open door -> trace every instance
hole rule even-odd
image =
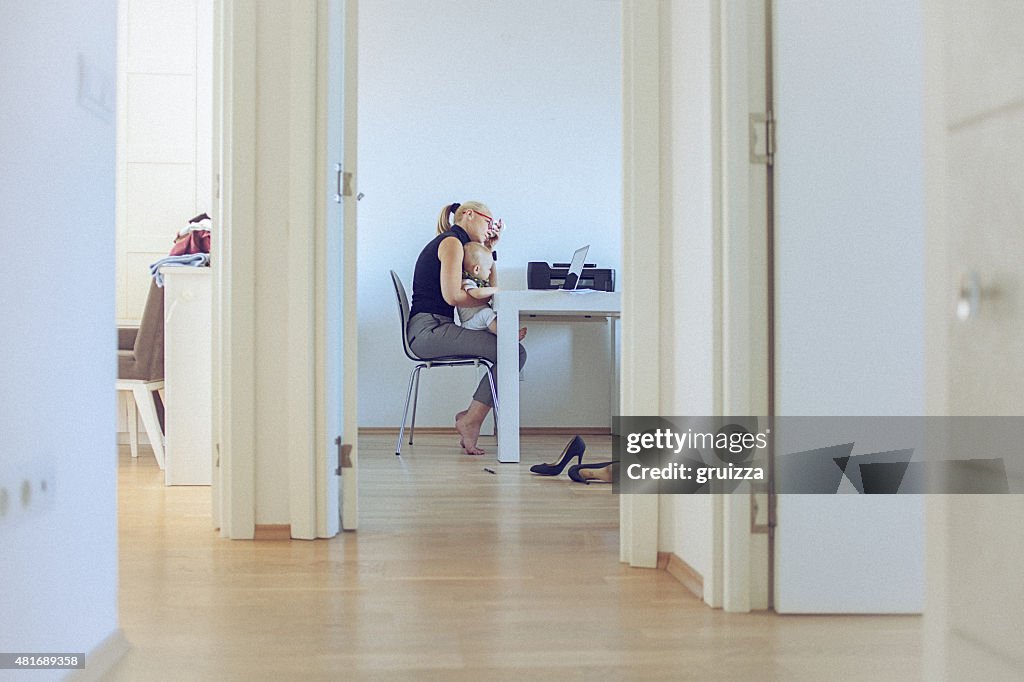
[[[778,126],[774,172],[775,411],[782,416],[918,415],[923,407],[922,309],[924,298],[922,258],[922,129],[919,15],[912,3],[773,0],[774,111]],[[781,495],[777,496],[774,537],[774,607],[780,613],[918,613],[923,608],[923,502],[912,495]]]
[[[318,127],[324,143],[318,164],[321,174],[319,202],[323,212],[319,225],[317,256],[317,435],[319,456],[317,467],[317,524],[319,537],[333,537],[339,529],[354,530],[358,527],[358,471],[356,395],[357,327],[356,302],[356,214],[353,181],[356,162],[356,115],[357,0],[321,0],[318,8],[324,18],[319,24],[320,63],[325,64],[318,85],[323,104],[318,107]]]
[[[1024,320],[1019,294],[1024,288],[1020,257],[1024,242],[1024,211],[1019,198],[1024,176],[1024,106],[1024,44],[1018,39],[1024,29],[1024,7],[1017,3],[941,3],[928,4],[925,15],[927,158],[927,360],[929,415],[1004,416],[1024,414],[1021,386],[1024,381],[1020,334]],[[925,679],[1024,679],[1024,660],[1019,633],[1024,625],[1024,587],[1019,574],[1024,559],[1024,538],[1017,527],[1024,513],[1024,495],[929,495],[927,501],[927,606],[925,612]],[[1024,458],[1018,447],[1016,456],[1005,461],[1010,490],[1020,489]]]
[[[771,375],[771,223],[772,213],[773,119],[771,95],[771,0],[747,0],[721,3],[722,206],[721,237],[722,297],[722,413],[729,415],[770,415]],[[728,611],[740,612],[770,608],[770,553],[769,492],[766,486],[745,495],[727,495],[721,502],[721,593],[708,600]]]

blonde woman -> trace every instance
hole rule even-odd
[[[441,210],[437,225],[437,235],[423,248],[416,262],[412,287],[411,316],[408,329],[412,349],[422,358],[431,358],[462,355],[485,357],[495,364],[497,359],[496,336],[488,331],[466,329],[455,324],[454,318],[456,306],[480,305],[461,286],[465,245],[471,242],[481,243],[493,252],[502,230],[502,223],[493,219],[493,214],[483,203],[472,201],[445,205]],[[455,416],[455,425],[460,437],[460,444],[466,454],[481,455],[485,453],[477,444],[482,423],[493,406],[488,378],[483,376],[468,407]],[[523,366],[526,359],[526,350],[519,344],[519,367]],[[489,280],[491,286],[497,286],[496,268],[492,268]]]

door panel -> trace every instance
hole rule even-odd
[[[976,272],[983,292],[976,316],[967,323],[954,324],[951,331],[951,364],[956,390],[950,393],[949,413],[991,415],[1021,413],[1020,395],[1024,382],[1024,363],[1018,362],[1022,351],[1021,331],[1020,275],[1024,253],[1024,202],[1021,198],[1021,182],[1024,176],[1024,109],[1023,105],[1015,110],[988,117],[977,123],[962,125],[956,122],[947,140],[952,180],[949,189],[948,215],[950,222],[949,246],[952,257],[946,281],[951,283],[950,294],[954,295],[961,276]]]
[[[932,408],[952,415],[1024,415],[1024,356],[1020,334],[1024,331],[1024,313],[1020,301],[1024,237],[1024,87],[1024,3],[950,0],[931,6],[927,22],[930,72],[937,74],[929,97],[939,97],[946,111],[937,106],[930,111],[936,131],[931,155],[930,230],[929,244],[933,254],[929,281],[936,283],[930,299],[930,339],[936,339],[941,359],[930,368]],[[1024,538],[1015,525],[1024,515],[1022,496],[946,496],[931,501],[928,543],[936,548],[929,556],[929,601],[926,660],[937,662],[932,676],[948,679],[1022,679],[1024,672],[1020,634],[1024,627],[1024,586],[1019,577],[1024,560]],[[974,273],[982,291],[968,319],[958,319],[954,305],[964,274]],[[1021,470],[1021,460],[1006,468],[1011,476]]]
[[[911,3],[775,0],[774,69],[777,151],[775,168],[775,398],[777,415],[917,415],[923,411],[923,250],[921,30],[918,9]],[[919,612],[923,605],[923,506],[919,497],[890,497],[779,495],[775,541],[775,603],[777,612]]]
[[[325,97],[321,123],[325,143],[323,155],[318,159],[323,174],[322,195],[325,217],[318,258],[320,300],[318,304],[318,420],[322,457],[318,467],[318,529],[321,537],[332,537],[341,528],[354,531],[358,526],[358,459],[355,386],[357,373],[355,369],[357,328],[355,289],[356,222],[355,197],[345,177],[356,168],[356,72],[357,0],[321,0],[320,11],[327,13],[319,36],[324,45],[321,52],[326,68],[326,76],[320,85]]]

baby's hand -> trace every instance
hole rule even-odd
[[[484,300],[490,298],[498,290],[494,287],[488,286],[486,287],[475,287],[468,290],[470,296],[478,300]]]

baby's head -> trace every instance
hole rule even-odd
[[[464,271],[479,279],[489,279],[492,267],[494,262],[490,251],[487,247],[480,243],[474,242],[470,242],[464,245],[464,256],[463,267]]]

